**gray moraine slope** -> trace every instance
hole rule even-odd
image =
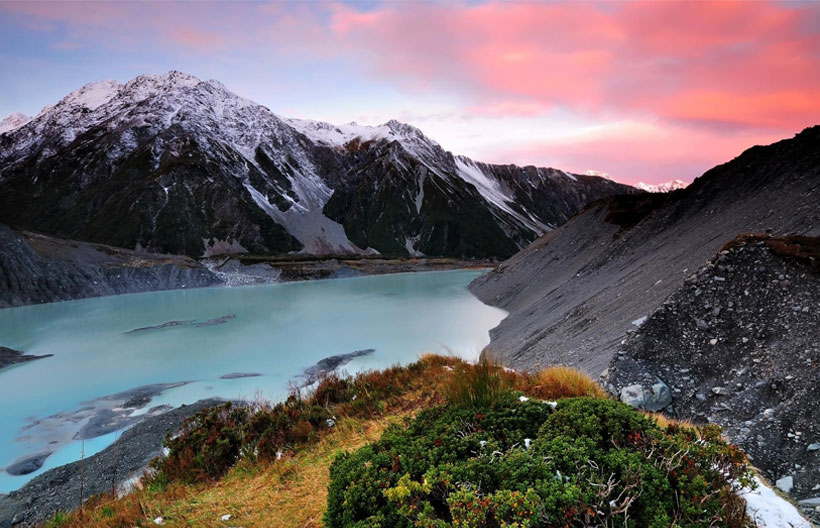
[[[222,280],[195,260],[185,257],[137,252],[109,246],[58,239],[30,233],[20,233],[0,224],[0,308],[99,296],[171,289],[200,287],[222,284]]]
[[[475,280],[470,288],[481,300],[511,312],[491,334],[492,340],[486,352],[514,367],[528,369],[555,364],[576,366],[595,376],[605,369],[633,322],[647,316],[724,245],[741,232],[766,232],[820,236],[820,125],[775,144],[750,148],[737,158],[710,170],[685,189],[663,195],[651,194],[610,198],[591,205],[560,227],[542,237],[486,275]]]

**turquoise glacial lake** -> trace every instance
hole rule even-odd
[[[80,458],[83,442],[79,439],[92,417],[102,409],[125,413],[129,417],[207,398],[242,399],[265,398],[277,401],[287,395],[290,385],[305,382],[304,371],[324,358],[370,349],[374,352],[354,358],[340,368],[349,373],[410,363],[426,352],[455,355],[473,361],[489,342],[489,332],[507,313],[479,302],[465,287],[482,271],[446,271],[400,274],[233,288],[209,288],[115,296],[0,310],[0,344],[33,355],[54,354],[50,357],[0,369],[0,492],[12,491],[46,470]],[[13,477],[5,469],[22,457],[51,452],[40,471]],[[136,407],[115,394],[152,384],[172,384]],[[123,428],[96,433],[84,442],[86,457],[108,446]],[[255,374],[247,377],[222,377],[233,374]],[[149,328],[176,321],[165,328]]]

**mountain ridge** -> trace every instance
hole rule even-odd
[[[91,82],[0,137],[0,221],[19,229],[37,230],[50,235],[155,252],[203,256],[216,246],[242,252],[371,253],[467,257],[508,256],[594,199],[637,190],[608,180],[549,169],[481,164],[449,153],[415,127],[393,120],[374,128],[351,124],[337,126],[315,121],[284,118],[226,89],[223,83],[173,71],[163,75],[141,75],[123,84],[113,81]]]

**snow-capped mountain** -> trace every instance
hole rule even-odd
[[[24,125],[29,122],[32,118],[26,115],[19,113],[15,113],[8,116],[1,121],[0,122],[0,134],[11,131],[20,127]]]
[[[652,193],[666,193],[685,188],[688,185],[683,181],[678,179],[658,184],[648,184],[640,182],[634,186],[641,190]]]
[[[489,165],[451,154],[416,128],[393,120],[374,128],[353,123],[337,126],[315,121],[280,118],[265,107],[235,95],[217,80],[204,81],[174,70],[164,75],[142,75],[128,82],[104,81],[88,84],[32,117],[6,118],[0,140],[0,221],[24,229],[124,247],[197,256],[225,252],[381,253],[395,255],[508,256],[544,232],[564,221],[591,200],[636,190],[604,179],[532,167]]]

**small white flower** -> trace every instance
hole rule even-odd
[[[221,520],[224,522],[226,522],[230,520],[232,516],[231,514],[226,514],[221,516]]]
[[[529,401],[530,398],[529,398],[525,396],[520,396],[519,399],[520,402],[525,402]]]
[[[553,409],[557,407],[557,402],[553,401],[545,401],[547,402],[543,402],[546,404],[553,408]]]
[[[487,441],[482,440],[480,441],[479,442],[480,447],[482,447],[482,448],[486,445]]]
[[[276,459],[278,460],[282,458],[283,454],[283,452],[281,451],[277,451],[276,454]]]
[[[153,520],[154,524],[159,525],[164,525],[165,522],[163,517],[159,516],[160,517],[157,517]]]
[[[525,438],[524,441],[525,448],[528,450],[530,447],[531,443],[531,439],[527,438]]]

